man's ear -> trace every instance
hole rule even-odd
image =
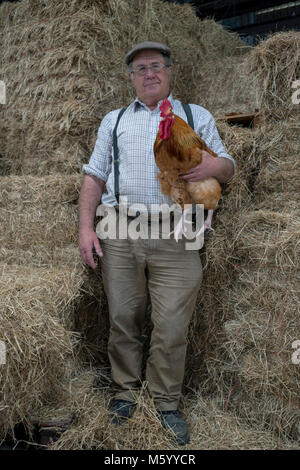
[[[128,77],[131,82],[133,79],[133,74],[130,72],[128,72]]]

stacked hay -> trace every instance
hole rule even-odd
[[[184,101],[202,104],[218,114],[234,111],[253,111],[257,106],[272,109],[266,104],[268,81],[261,84],[255,73],[247,87],[247,49],[236,35],[228,33],[211,20],[199,21],[189,6],[172,5],[155,0],[99,0],[71,1],[24,0],[16,5],[1,4],[0,16],[3,28],[0,77],[8,86],[8,104],[0,108],[4,149],[1,165],[2,184],[3,203],[0,208],[1,224],[1,289],[7,293],[1,306],[4,320],[0,338],[7,344],[8,356],[17,358],[0,370],[9,380],[1,382],[5,400],[1,420],[4,431],[33,414],[53,416],[62,410],[76,415],[73,424],[57,443],[55,448],[158,449],[172,448],[155,417],[153,404],[140,396],[137,416],[119,433],[109,425],[106,409],[109,385],[106,350],[108,327],[107,312],[100,272],[91,273],[82,266],[77,249],[77,203],[81,164],[89,159],[101,119],[111,109],[125,105],[134,97],[123,64],[123,56],[134,43],[148,39],[166,43],[174,50],[175,68],[174,94]],[[295,237],[298,229],[291,177],[296,168],[294,140],[284,130],[285,140],[279,138],[278,126],[259,130],[232,128],[220,120],[218,127],[227,149],[238,161],[238,174],[225,189],[215,220],[216,234],[201,253],[205,270],[204,282],[190,330],[185,391],[201,391],[183,400],[183,410],[192,431],[191,448],[290,448],[294,446],[285,437],[297,435],[298,417],[294,403],[299,370],[287,362],[292,352],[290,342],[299,330],[293,307],[297,302],[295,281],[297,256]],[[99,367],[100,389],[92,391],[90,375],[85,372],[76,376],[78,352],[81,365],[90,360]],[[266,67],[281,70],[273,53]],[[85,338],[84,344],[77,345],[78,336],[73,331],[81,331]],[[255,83],[266,93],[256,96]],[[285,199],[286,204],[275,208],[275,202]],[[286,164],[277,151],[281,145]],[[274,74],[276,85],[283,78]],[[287,64],[295,63],[290,54]],[[217,78],[210,72],[217,67]],[[280,432],[280,439],[273,432],[275,428]]]
[[[299,106],[293,103],[292,96],[295,90],[293,83],[299,79],[300,73],[300,33],[295,31],[290,31],[273,35],[267,40],[260,43],[250,54],[247,60],[250,74],[254,77],[259,89],[259,96],[260,110],[262,114],[267,121],[281,121],[290,120],[295,122],[299,117]]]
[[[7,85],[7,104],[0,109],[2,145],[1,174],[6,175],[1,184],[1,261],[3,265],[3,290],[11,278],[4,273],[25,271],[26,283],[24,275],[16,276],[16,282],[23,287],[19,295],[24,297],[23,309],[27,312],[22,340],[12,333],[14,325],[1,335],[8,344],[20,343],[20,352],[29,364],[35,354],[34,370],[26,383],[27,396],[19,383],[26,372],[18,369],[19,362],[15,364],[15,370],[6,368],[11,377],[10,386],[16,399],[17,406],[11,401],[2,422],[5,430],[43,408],[51,401],[46,383],[52,384],[52,377],[57,376],[57,389],[63,388],[63,375],[70,377],[69,357],[73,335],[68,330],[80,330],[86,339],[80,347],[81,360],[97,360],[97,365],[107,368],[106,345],[108,329],[106,306],[99,272],[87,277],[78,257],[77,240],[77,228],[78,216],[76,203],[81,165],[90,158],[101,118],[110,110],[128,103],[134,96],[129,83],[122,59],[133,43],[149,39],[166,42],[175,52],[176,79],[173,90],[186,101],[192,101],[200,75],[201,65],[205,64],[208,56],[240,55],[242,42],[236,35],[228,33],[212,21],[199,22],[190,7],[164,4],[159,1],[78,1],[66,2],[35,0],[25,0],[15,5],[3,3],[0,8],[1,34],[0,77]],[[46,359],[47,347],[51,350],[55,335],[62,339],[64,328],[66,333],[57,351],[61,359],[49,363]],[[42,348],[37,338],[43,340],[48,331],[44,325],[48,312],[55,327]],[[6,299],[8,307],[16,316],[20,315],[20,299]],[[63,401],[54,390],[52,399],[57,402],[56,410]],[[45,277],[47,271],[50,279],[46,282]],[[40,292],[36,279],[41,281]],[[87,291],[82,299],[82,290]],[[180,28],[181,36],[176,35]]]
[[[226,121],[218,120],[217,124],[219,132],[228,152],[236,158],[237,170],[235,177],[223,188],[222,197],[218,208],[215,212],[213,222],[215,229],[214,238],[206,240],[204,248],[200,251],[204,273],[202,287],[199,293],[197,305],[190,327],[188,358],[189,369],[187,369],[185,382],[186,390],[200,390],[206,398],[214,393],[218,396],[223,407],[230,389],[235,378],[235,371],[227,354],[223,347],[227,340],[224,323],[235,316],[231,309],[225,309],[230,289],[235,285],[238,267],[241,262],[235,250],[236,238],[239,238],[239,218],[253,203],[253,186],[260,164],[259,141],[259,130],[227,125]]]
[[[1,245],[0,254],[0,261],[7,264],[26,265],[34,265],[38,267],[55,266],[60,264],[72,268],[78,266],[79,255],[77,244],[78,234],[77,236],[78,215],[77,202],[82,180],[82,175],[76,174],[66,176],[59,174],[55,174],[42,177],[30,176],[4,176],[0,178],[0,219],[1,223],[0,234]]]
[[[211,112],[216,118],[231,113],[241,114],[243,113],[248,114],[254,112],[259,108],[259,95],[255,80],[251,79],[249,75],[247,60],[248,56],[248,46],[243,46],[240,51],[244,54],[221,58],[216,62],[213,54],[206,62],[205,67],[201,70],[201,74],[195,98],[195,103],[200,104]]]
[[[100,87],[100,78],[98,65],[105,56],[105,50],[101,50],[100,43],[104,41],[104,32],[101,23],[103,9],[101,1],[74,2],[53,2],[29,0],[20,2],[10,12],[4,25],[1,60],[1,77],[7,84],[7,104],[3,112],[6,136],[4,150],[7,173],[46,174],[58,171],[69,173],[79,170],[80,164],[86,155],[91,136],[90,129],[99,117],[97,109],[105,96],[110,95],[110,88],[105,79]],[[101,41],[94,41],[97,36]]]
[[[1,192],[0,213],[1,226],[0,231],[1,249],[14,250],[17,259],[21,252],[33,250],[34,254],[38,257],[41,255],[34,250],[37,245],[42,245],[50,251],[76,244],[78,238],[77,231],[78,219],[77,202],[82,176],[78,174],[71,175],[67,177],[59,174],[55,174],[43,177],[25,176],[10,176],[2,177],[0,183]]]
[[[299,214],[299,200],[297,172],[288,171],[297,163],[299,144],[294,141],[293,151],[289,152],[294,137],[286,130],[281,153],[280,146],[270,145],[269,151],[264,151],[264,167],[258,175],[258,191],[265,187],[265,191],[258,193],[255,209],[243,215],[239,221],[239,237],[236,241],[236,254],[240,261],[237,283],[230,293],[228,308],[234,308],[236,316],[234,322],[225,325],[228,334],[230,355],[234,357],[242,390],[247,394],[250,400],[252,411],[245,411],[257,421],[261,419],[261,414],[265,415],[267,422],[279,432],[285,432],[295,438],[299,437],[300,414],[299,409],[299,395],[300,373],[299,365],[292,363],[293,342],[299,338],[300,327],[299,312],[299,235],[300,231]],[[268,133],[270,141],[276,136],[277,125]],[[280,173],[286,161],[287,171]],[[276,404],[276,411],[274,414],[274,400]],[[248,408],[242,404],[238,404],[243,408]],[[271,176],[271,167],[274,180]]]
[[[68,399],[71,376],[77,363],[77,355],[80,349],[79,337],[75,332],[75,311],[84,291],[90,287],[86,281],[86,270],[81,261],[76,243],[77,221],[77,201],[81,175],[63,176],[58,174],[39,178],[32,176],[9,176],[0,178],[0,192],[1,196],[0,211],[1,226],[0,233],[1,244],[0,255],[0,307],[1,315],[0,338],[6,349],[6,363],[0,365],[0,387],[1,393],[0,418],[1,438],[19,422],[28,422],[37,409],[46,404],[60,406]]]
[[[138,1],[126,0],[90,0],[69,2],[34,0],[24,0],[13,7],[3,4],[0,8],[3,25],[0,61],[0,77],[7,85],[7,105],[0,109],[2,124],[1,134],[5,136],[2,163],[2,174],[30,174],[43,175],[55,172],[69,173],[80,171],[82,163],[87,161],[93,149],[99,124],[104,115],[112,109],[126,105],[134,97],[124,65],[124,56],[134,43],[147,39],[166,42],[174,52],[176,75],[173,91],[185,101],[195,102],[196,91],[209,57],[219,58],[224,56],[241,55],[244,51],[242,42],[237,35],[225,31],[212,20],[199,21],[190,7],[163,3],[159,0]]]
[[[237,158],[239,169],[237,175],[238,187],[234,181],[228,185],[224,199],[217,215],[217,232],[213,240],[207,243],[206,250],[202,255],[209,263],[203,283],[203,292],[199,300],[198,314],[194,320],[191,335],[190,355],[193,359],[192,368],[187,375],[187,387],[200,388],[203,394],[217,393],[219,403],[246,419],[256,428],[262,425],[279,434],[298,439],[300,426],[299,394],[300,374],[299,364],[292,363],[293,342],[299,338],[300,331],[299,308],[299,172],[299,141],[295,124],[295,108],[290,105],[292,89],[291,84],[298,72],[299,33],[290,33],[285,35],[280,34],[273,36],[253,49],[248,59],[253,74],[253,64],[259,58],[268,72],[267,79],[261,72],[253,77],[261,91],[261,109],[265,120],[263,126],[256,130],[229,129],[224,123],[220,123],[220,131],[229,152]],[[280,92],[282,83],[291,92],[289,96],[285,93],[275,97],[271,92],[270,77],[274,91]],[[245,138],[245,148],[241,137],[249,132],[249,138]],[[282,67],[282,60],[289,65],[288,71]],[[196,338],[195,331],[201,330],[201,334]],[[284,37],[285,51],[281,52]]]
[[[7,432],[13,429],[14,425],[20,421],[27,422],[31,415],[42,403],[57,404],[65,401],[73,368],[76,337],[70,330],[68,318],[71,312],[70,305],[78,295],[81,279],[74,271],[72,275],[66,267],[46,268],[34,268],[30,266],[9,265],[2,263],[0,267],[0,291],[1,326],[0,337],[6,348],[6,364],[0,365],[1,385],[0,438],[4,438]]]
[[[110,395],[104,381],[95,391],[92,387],[94,372],[84,371],[74,377],[71,384],[73,400],[69,406],[69,410],[76,416],[68,430],[50,448],[54,450],[97,450],[183,450],[170,441],[171,434],[167,434],[160,424],[152,400],[148,398],[144,387],[137,399],[137,408],[133,417],[121,427],[117,428],[111,424],[107,410]],[[298,445],[286,439],[279,438],[261,427],[254,429],[247,423],[245,419],[237,418],[234,413],[221,411],[218,401],[210,399],[205,399],[198,393],[191,399],[185,399],[183,413],[190,427],[191,433],[191,443],[185,446],[185,450],[228,449],[297,449]],[[43,421],[54,415],[53,410],[49,407],[42,410]]]

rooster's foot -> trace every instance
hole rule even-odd
[[[186,234],[186,225],[188,224],[192,224],[192,221],[186,219],[185,214],[183,214],[180,220],[173,230],[169,235],[174,234],[174,239],[175,239],[177,243],[179,239],[183,237],[181,236]]]

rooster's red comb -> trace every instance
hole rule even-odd
[[[162,102],[159,108],[163,114],[167,112],[168,108],[171,112],[172,110],[172,106],[168,99],[169,98],[165,98]]]

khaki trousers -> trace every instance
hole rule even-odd
[[[108,346],[108,353],[112,371],[112,379],[116,393],[115,398],[134,401],[136,392],[141,384],[143,343],[141,337],[147,308],[148,286],[152,307],[151,319],[153,324],[149,355],[146,368],[146,382],[158,410],[170,410],[177,409],[181,395],[185,364],[188,327],[195,305],[202,278],[202,267],[198,251],[186,250],[184,238],[177,242],[173,239],[143,240],[120,239],[112,240],[105,239],[101,241],[104,256],[101,260],[104,288],[108,299],[110,319],[110,334]]]

